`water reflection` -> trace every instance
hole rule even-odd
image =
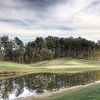
[[[80,73],[72,74],[58,74],[42,73],[37,73],[23,76],[14,78],[7,79],[5,80],[1,80],[0,83],[0,100],[10,100],[10,99],[14,100],[14,98],[19,97],[35,95],[39,95],[37,94],[42,93],[45,91],[55,91],[61,89],[59,88],[64,88],[77,85],[81,85],[93,82],[99,80],[100,80],[100,71],[93,71],[91,72]]]

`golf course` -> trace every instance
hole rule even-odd
[[[20,76],[32,73],[57,73],[62,74],[73,73],[71,74],[76,73],[81,73],[85,72],[89,71],[88,72],[100,70],[100,62],[98,61],[93,61],[81,59],[82,60],[77,59],[65,58],[58,58],[60,59],[56,59],[48,61],[39,62],[31,64],[21,64],[9,62],[2,62],[1,60],[0,65],[0,78],[1,80],[7,78],[18,76]],[[61,92],[57,91],[46,96],[41,96],[43,97],[42,99],[40,95],[40,97],[36,97],[36,98],[36,100],[99,100],[100,96],[99,93],[100,95],[100,86],[99,82],[98,84],[93,83],[95,84],[93,84],[89,86],[76,87],[71,89],[64,89],[66,90]],[[35,99],[34,97],[29,97],[27,98],[23,99],[25,100],[31,100]],[[24,100],[20,98],[19,98],[18,100]]]
[[[100,0],[0,0],[0,100],[100,100]]]
[[[21,64],[9,62],[0,62],[0,73],[2,73],[2,74],[6,72],[7,75],[7,73],[9,74],[11,72],[15,72],[18,73],[16,72],[24,73],[22,72],[29,73],[35,73],[39,72],[41,73],[45,72],[54,73],[52,72],[57,73],[75,73],[87,71],[100,70],[100,62],[98,61],[82,60],[84,59],[80,60],[76,59],[63,58],[59,58],[61,59],[57,59],[49,61],[38,62],[33,64]]]

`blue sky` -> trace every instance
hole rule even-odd
[[[95,41],[100,40],[100,0],[0,0],[0,36],[5,35],[7,35],[11,37],[11,38],[17,36],[24,40],[25,41],[30,41],[39,36],[46,37],[50,35],[54,36],[65,37],[73,36],[76,37],[80,36],[86,38],[90,40],[94,40]]]

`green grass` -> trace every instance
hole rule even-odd
[[[64,73],[62,72],[66,73],[68,72],[69,73],[73,73],[87,71],[95,70],[99,70],[100,68],[100,62],[94,61],[79,60],[75,59],[70,59],[65,58],[61,59],[55,59],[57,60],[46,61],[34,64],[30,64],[30,66],[40,68],[42,68],[47,71],[49,70],[49,72],[56,72],[61,73],[59,72]]]
[[[100,100],[100,84],[97,84],[83,88],[80,89],[75,91],[75,90],[70,92],[70,91],[66,93],[64,93],[61,95],[57,97],[55,97],[51,100]]]
[[[15,71],[13,70],[18,71],[31,70],[34,68],[32,67],[27,65],[14,63],[8,62],[0,62],[0,70],[3,71]]]
[[[33,64],[20,64],[8,62],[0,62],[0,70],[3,71],[24,71],[39,72],[53,72],[57,73],[55,72],[60,73],[73,73],[87,71],[96,70],[100,70],[100,62],[94,61],[80,60],[74,59],[70,59],[64,58],[62,59],[58,59],[49,61],[45,61]]]

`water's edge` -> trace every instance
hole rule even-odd
[[[100,84],[100,81],[98,81],[84,85],[73,86],[68,88],[60,89],[59,91],[47,92],[43,94],[40,94],[35,96],[31,96],[14,99],[17,100],[39,100],[37,99],[42,100],[46,100],[50,97],[52,97],[59,96],[65,92],[68,92],[73,90],[76,91],[80,89],[85,88],[89,86],[96,85],[96,84]]]
[[[17,98],[32,96],[42,95],[43,94],[51,92],[59,91],[67,88],[68,89],[69,87],[78,86],[89,84],[96,82],[100,80],[100,71],[90,71],[92,72],[76,73],[71,73],[63,74],[59,73],[61,74],[55,73],[36,73],[22,76],[13,78],[6,79],[4,80],[0,80],[0,100],[13,100]]]

